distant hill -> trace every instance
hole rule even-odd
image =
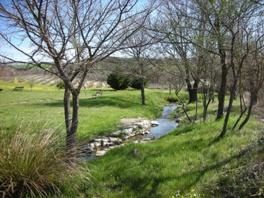
[[[137,67],[135,59],[129,58],[109,57],[95,66],[88,75],[85,84],[84,82],[84,87],[107,87],[106,80],[108,75],[112,72],[119,71],[128,74],[134,75],[136,72],[136,67]],[[57,84],[60,80],[59,78],[37,67],[30,67],[26,64],[14,64],[10,65],[0,65],[0,80],[11,81],[15,79],[19,81],[28,81],[32,83],[45,84],[53,85]],[[145,67],[147,77],[149,81],[148,85],[152,87],[167,87],[167,78],[166,74],[159,69],[149,65]]]

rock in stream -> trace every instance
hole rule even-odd
[[[87,143],[84,143],[80,145],[81,151],[83,156],[90,155],[101,156],[111,149],[115,148],[115,147],[123,145],[124,143],[137,136],[143,136],[146,134],[148,134],[152,125],[152,121],[140,118],[132,118],[130,119],[123,119],[122,118],[120,126],[121,125],[119,130],[114,132],[110,135],[97,137],[91,140]]]

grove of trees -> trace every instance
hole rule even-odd
[[[186,85],[189,98],[188,103],[197,103],[199,89],[201,89],[203,109],[203,120],[206,121],[208,107],[217,92],[218,107],[215,119],[224,119],[222,130],[219,134],[220,139],[227,133],[230,115],[236,98],[240,100],[241,113],[232,129],[241,129],[249,120],[253,107],[257,102],[259,93],[263,85],[264,79],[264,25],[263,20],[264,2],[260,0],[207,0],[149,0],[144,2],[136,0],[11,0],[0,3],[0,21],[5,27],[0,29],[0,37],[3,42],[28,58],[27,60],[18,60],[7,54],[2,53],[1,57],[7,63],[25,63],[33,65],[57,76],[61,79],[64,85],[64,112],[66,131],[66,143],[68,150],[72,155],[76,144],[76,136],[79,119],[79,95],[84,82],[88,74],[97,64],[118,52],[132,58],[136,63],[133,74],[141,84],[141,104],[145,104],[145,76],[147,64],[158,67],[170,74],[169,84],[174,87],[176,93]],[[244,103],[244,92],[250,92],[249,104]],[[18,40],[31,47],[27,50],[20,45]]]
[[[214,100],[214,92],[217,92],[218,98],[218,106],[216,119],[224,118],[224,123],[219,138],[223,137],[226,132],[235,97],[239,94],[241,106],[243,106],[244,96],[244,92],[250,92],[250,101],[247,107],[241,107],[241,113],[233,128],[234,130],[240,122],[238,129],[241,129],[248,120],[252,107],[257,101],[259,91],[263,84],[263,65],[257,57],[263,60],[262,52],[263,54],[263,2],[246,0],[242,1],[230,1],[220,0],[202,1],[198,0],[186,1],[180,1],[166,0],[161,2],[161,6],[158,9],[157,14],[159,17],[153,21],[152,26],[148,28],[162,39],[159,44],[164,57],[174,61],[175,69],[180,75],[176,74],[178,78],[181,76],[185,82],[189,96],[189,103],[197,101],[197,92],[199,85],[202,89],[203,103],[204,112],[202,117],[206,121],[208,105]],[[247,114],[243,121],[241,118],[246,111]],[[228,103],[225,107],[226,97],[228,93]]]

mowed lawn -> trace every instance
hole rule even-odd
[[[83,90],[80,96],[80,107],[79,124],[78,137],[81,139],[90,138],[99,135],[112,132],[117,129],[120,119],[131,117],[140,117],[153,118],[158,117],[166,101],[165,99],[168,95],[167,91],[150,90],[146,90],[147,105],[142,107],[140,103],[140,92],[136,90],[114,91],[110,89],[106,89],[101,96],[96,97],[92,96],[97,92],[94,90]],[[63,90],[59,90],[54,87],[46,86],[34,86],[32,92],[28,86],[24,91],[12,91],[11,88],[15,85],[5,86],[6,89],[0,93],[0,128],[6,130],[11,130],[21,125],[31,123],[36,125],[59,129],[64,134],[63,92]]]

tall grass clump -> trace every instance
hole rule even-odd
[[[61,194],[67,187],[67,191],[74,191],[76,188],[76,183],[68,185],[79,176],[78,181],[81,181],[79,179],[85,179],[86,174],[82,174],[84,169],[79,165],[74,165],[67,163],[68,160],[65,154],[65,150],[62,143],[61,139],[54,130],[42,130],[35,133],[29,132],[26,130],[18,129],[12,134],[0,130],[0,197],[46,197]]]

